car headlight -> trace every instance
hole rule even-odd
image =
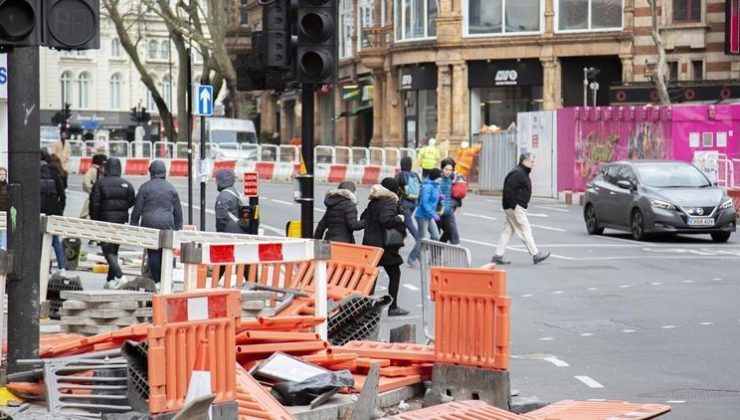
[[[725,209],[732,208],[733,206],[733,200],[728,198],[721,204],[720,209]]]
[[[677,208],[672,204],[668,202],[660,200],[655,199],[651,199],[650,202],[651,206],[662,209],[671,210],[673,210]]]

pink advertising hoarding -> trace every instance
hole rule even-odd
[[[587,181],[594,176],[601,163],[626,159],[672,159],[691,162],[696,151],[717,151],[730,157],[738,156],[737,136],[740,128],[740,105],[678,105],[666,107],[649,106],[629,107],[566,108],[558,110],[557,124],[558,176],[558,190],[584,191]]]

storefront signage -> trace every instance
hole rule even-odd
[[[495,85],[500,86],[517,85],[518,74],[516,70],[497,70],[495,77]]]
[[[403,74],[401,80],[401,90],[411,90],[413,85],[413,76],[410,74]]]
[[[428,63],[406,66],[401,68],[400,83],[400,90],[437,90],[437,69],[436,64]]]
[[[468,62],[468,84],[469,88],[488,88],[508,86],[543,86],[543,76],[542,65],[538,59],[522,59],[520,60],[490,60],[472,61]]]
[[[4,54],[0,54],[0,99],[7,98],[8,75],[7,66],[7,56]]]

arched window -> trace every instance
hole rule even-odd
[[[121,46],[120,42],[118,38],[113,38],[111,41],[111,57],[118,58],[121,56]]]
[[[169,60],[170,58],[170,46],[169,41],[165,41],[161,43],[160,48],[160,59],[165,60]]]
[[[111,76],[110,81],[110,106],[111,110],[117,110],[121,108],[121,94],[122,78],[120,74],[116,73]]]
[[[153,60],[158,58],[159,46],[159,44],[155,41],[153,40],[148,42],[148,58]]]
[[[168,107],[171,107],[172,85],[169,76],[165,75],[162,80],[160,87],[161,94],[164,100]]]
[[[78,107],[81,109],[85,109],[89,107],[89,94],[90,90],[91,78],[89,74],[85,72],[79,74],[77,81],[78,87]]]
[[[72,99],[72,81],[73,77],[71,71],[65,71],[61,76],[61,88],[62,108],[66,103],[71,105]]]

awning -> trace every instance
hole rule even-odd
[[[335,119],[339,119],[352,116],[352,113],[349,111],[343,111],[335,117]]]
[[[353,111],[352,110],[352,115],[354,116],[367,112],[372,111],[373,107],[372,105],[368,105],[360,107],[359,107]]]

